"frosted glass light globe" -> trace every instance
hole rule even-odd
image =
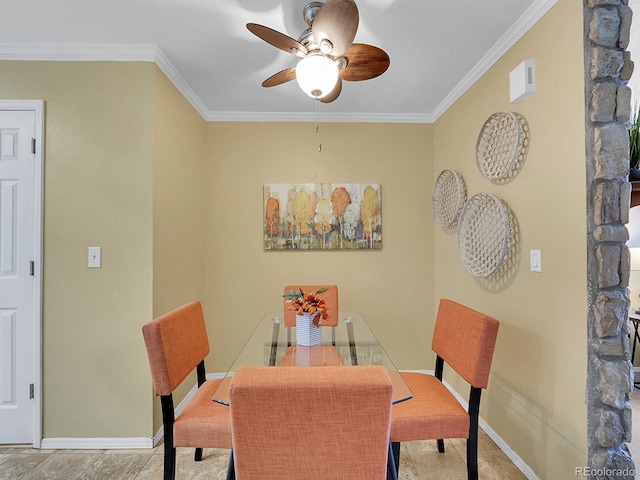
[[[330,58],[320,55],[309,55],[299,61],[296,67],[296,79],[301,89],[309,96],[317,99],[322,98],[331,92],[337,83],[339,70],[335,62]]]

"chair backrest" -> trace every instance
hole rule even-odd
[[[328,288],[327,291],[319,295],[319,297],[325,300],[325,304],[329,318],[322,321],[322,326],[337,326],[338,322],[338,289],[336,285],[289,285],[284,287],[283,293],[292,290],[302,290],[307,293],[311,292],[315,292],[322,288]],[[284,325],[290,327],[296,325],[296,312],[289,309],[289,302],[288,304],[285,297],[284,300]]]
[[[499,325],[497,320],[484,314],[447,299],[441,299],[436,320],[432,344],[432,350],[439,356],[472,386],[479,388],[487,388],[488,381]]]
[[[209,353],[209,345],[204,318],[200,302],[194,301],[165,314],[145,324],[142,328],[143,335],[147,350],[155,393],[159,396],[168,395],[186,378]]]
[[[270,480],[286,478],[292,480],[324,479],[383,480],[386,476],[392,394],[392,384],[386,369],[381,366],[287,368],[255,366],[242,366],[237,369],[229,386],[233,451],[236,477],[245,480]]]

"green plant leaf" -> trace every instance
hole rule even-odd
[[[294,290],[288,290],[290,291],[286,291],[283,295],[283,297],[287,298],[287,300],[293,301],[303,296],[300,291]]]

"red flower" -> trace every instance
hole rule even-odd
[[[316,327],[319,327],[323,319],[328,319],[329,317],[324,299],[318,297],[318,295],[328,290],[326,287],[320,289],[313,293],[305,293],[302,289],[298,290],[291,290],[284,293],[283,297],[287,298],[287,302],[290,303],[289,310],[296,311],[296,315],[302,315],[305,313],[312,315],[313,323]]]

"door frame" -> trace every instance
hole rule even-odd
[[[43,215],[44,197],[43,193],[44,175],[44,100],[0,100],[0,111],[33,111],[35,115],[34,135],[35,139],[34,192],[33,204],[34,208],[34,244],[33,259],[35,263],[34,270],[33,337],[34,346],[33,350],[34,380],[33,436],[33,448],[40,448],[42,437],[42,412],[43,408],[42,397],[42,323],[43,259]]]

